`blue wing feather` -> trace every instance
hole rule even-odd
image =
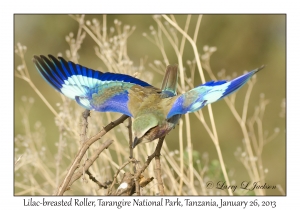
[[[223,96],[219,99],[221,99],[232,93],[236,91],[241,87],[248,82],[249,79],[256,73],[263,68],[265,67],[263,66],[259,68],[251,71],[239,77],[234,79],[235,80],[230,81],[230,83],[229,85],[223,94]]]
[[[128,75],[111,73],[105,73],[93,70],[70,61],[65,61],[61,56],[57,59],[53,56],[49,54],[49,59],[42,55],[39,57],[34,55],[33,61],[37,69],[43,78],[53,87],[58,91],[70,98],[76,100],[78,104],[79,104],[85,108],[102,112],[110,111],[115,112],[119,112],[131,116],[127,106],[128,98],[128,89],[135,85],[139,85],[145,87],[150,86],[149,84],[136,78],[132,77]]]
[[[264,66],[261,67],[243,75],[230,81],[211,81],[197,87],[179,96],[174,102],[168,113],[167,118],[169,118],[177,114],[184,114],[196,111],[202,108],[206,105],[217,101],[227,96],[236,91],[240,88],[256,73],[264,67]]]
[[[202,86],[217,86],[223,84],[227,82],[226,80],[223,80],[219,81],[212,81],[206,82],[205,84],[199,85]]]

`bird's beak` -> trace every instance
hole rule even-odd
[[[141,141],[141,139],[140,139],[136,137],[135,136],[132,146],[132,148],[135,148]]]

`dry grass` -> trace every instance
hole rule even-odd
[[[16,54],[20,57],[22,62],[15,71],[15,76],[19,79],[25,80],[54,115],[56,124],[60,132],[59,138],[55,140],[57,148],[56,154],[50,154],[45,145],[45,129],[39,122],[34,125],[29,124],[30,112],[34,104],[34,99],[24,97],[21,111],[25,133],[15,135],[15,195],[44,195],[55,194],[63,179],[67,176],[69,167],[77,153],[87,139],[100,131],[99,126],[103,127],[119,117],[120,115],[109,113],[100,113],[101,117],[96,117],[93,112],[88,119],[88,128],[85,120],[81,116],[83,109],[78,106],[69,106],[73,102],[62,96],[61,101],[56,107],[52,106],[44,95],[40,92],[32,81],[24,57],[27,48],[19,43],[16,47]],[[219,142],[219,137],[212,108],[209,104],[207,116],[201,110],[195,113],[199,123],[201,123],[209,135],[217,151],[218,161],[210,161],[207,153],[201,155],[193,149],[191,133],[190,115],[186,115],[179,121],[178,138],[179,150],[171,151],[168,147],[168,141],[164,142],[161,152],[160,163],[161,167],[157,168],[157,164],[152,161],[143,173],[144,178],[157,177],[140,190],[142,195],[155,195],[162,191],[157,180],[162,179],[165,195],[242,195],[250,192],[241,190],[234,191],[230,188],[226,191],[221,191],[217,189],[208,189],[206,183],[210,180],[223,180],[230,185],[235,183],[231,180],[226,168]],[[217,78],[210,66],[210,57],[216,51],[216,47],[204,46],[202,56],[198,50],[196,44],[202,16],[197,17],[196,25],[190,26],[191,17],[189,14],[183,27],[178,25],[174,16],[156,15],[153,18],[158,26],[150,28],[150,34],[143,35],[160,49],[162,57],[162,62],[157,60],[150,63],[151,69],[163,75],[169,60],[164,47],[166,39],[176,54],[180,72],[180,78],[178,86],[178,92],[183,92],[194,87],[194,83],[197,69],[203,84],[207,80],[228,79],[223,72],[219,72]],[[89,175],[82,168],[95,154],[105,140],[117,139],[105,150],[100,155],[90,167],[88,173],[104,186],[112,182],[115,176],[113,191],[118,187],[125,172],[135,173],[142,167],[149,154],[154,152],[157,143],[151,143],[138,146],[133,152],[134,159],[129,158],[130,154],[128,132],[127,126],[121,125],[105,133],[105,139],[94,142],[84,155],[76,172],[82,173],[81,180],[73,183],[65,195],[106,195],[108,191],[95,182],[88,180]],[[137,76],[137,72],[145,70],[143,59],[137,67],[131,60],[127,52],[127,40],[134,28],[127,25],[123,26],[117,19],[112,27],[106,25],[106,15],[100,20],[85,20],[85,16],[70,16],[79,23],[77,35],[71,33],[65,38],[71,48],[66,51],[67,59],[79,63],[79,50],[86,36],[90,36],[95,42],[95,53],[109,71]],[[249,98],[256,80],[256,76],[248,82],[246,95],[237,98],[235,94],[225,98],[226,103],[239,125],[244,138],[242,148],[237,148],[235,155],[237,159],[241,161],[251,180],[264,182],[267,171],[263,166],[262,155],[264,146],[277,136],[278,130],[275,130],[273,134],[266,136],[263,129],[263,117],[268,101],[263,94],[253,114],[249,112]],[[187,49],[187,45],[191,46],[195,57],[190,61],[183,61],[183,55]],[[143,73],[140,79],[151,83],[153,76],[151,72]],[[242,112],[238,112],[235,106],[235,100],[244,101]],[[266,195],[265,190],[255,189],[254,195]],[[209,78],[204,78],[204,70],[208,72]],[[191,27],[195,30],[191,34],[187,33]],[[162,175],[156,176],[155,173],[158,169]],[[128,126],[128,119],[123,123]],[[187,145],[185,149],[183,145]]]

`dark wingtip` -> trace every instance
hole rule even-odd
[[[262,65],[262,66],[256,69],[256,73],[257,72],[261,70],[266,67],[266,65]]]
[[[32,59],[33,62],[35,63],[38,57],[39,56],[34,55]]]
[[[42,55],[38,56],[39,55],[34,55],[33,58],[33,60],[37,60],[41,58]]]
[[[52,59],[56,59],[56,57],[51,54],[48,54],[48,57]]]
[[[44,55],[36,56],[38,55],[33,55],[32,61],[35,62],[39,61],[40,60],[49,60],[49,58],[53,60],[57,60],[57,58],[51,54],[48,54],[48,57]],[[58,56],[59,59],[64,59],[62,57]]]

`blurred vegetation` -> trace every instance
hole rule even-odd
[[[286,193],[286,124],[285,109],[286,87],[286,15],[203,15],[197,39],[197,48],[201,57],[205,45],[214,46],[218,49],[210,58],[211,68],[215,75],[222,75],[226,69],[226,75],[236,76],[265,64],[266,68],[258,74],[249,100],[247,116],[251,117],[262,99],[267,101],[262,123],[264,135],[272,136],[275,130],[275,138],[266,144],[262,153],[262,157],[265,174],[265,183],[280,186],[275,190],[265,190],[266,195],[281,195]],[[78,22],[67,15],[15,15],[14,19],[15,29],[15,47],[19,43],[26,46],[26,53],[24,58],[32,81],[53,107],[60,111],[68,108],[70,113],[77,106],[75,102],[65,102],[64,98],[45,82],[37,72],[31,60],[34,55],[59,54],[66,58],[66,49],[70,49],[66,37],[71,33],[76,36],[78,29]],[[27,132],[31,133],[31,137],[40,151],[40,157],[44,156],[45,160],[41,160],[49,163],[49,170],[43,173],[55,173],[58,138],[62,138],[60,128],[55,121],[54,115],[24,80],[15,77],[14,131],[16,139],[22,139]],[[148,39],[157,27],[152,15],[106,15],[108,30],[115,25],[115,19],[121,21],[123,25],[136,26],[127,43],[127,53],[134,66],[144,66],[143,70],[139,71],[141,79],[148,79],[146,75],[149,71],[153,76],[152,85],[159,87],[163,76],[152,69],[155,61],[164,61],[160,49]],[[236,184],[250,180],[248,173],[238,157],[243,146],[243,135],[239,124],[230,111],[224,100],[212,105],[220,146],[229,176]],[[204,167],[196,160],[207,161],[208,176],[211,180],[214,175],[216,180],[224,180],[215,147],[203,125],[199,121],[194,114],[190,114],[191,136],[193,148],[194,169]],[[95,54],[95,43],[90,36],[86,36],[80,49],[78,61],[85,66],[103,71],[108,71],[106,67]],[[167,136],[165,143],[173,154],[178,155],[178,127]],[[178,62],[174,49],[165,38],[163,47],[171,65]],[[194,61],[194,55],[191,45],[185,44],[185,52],[182,56],[184,66],[188,66],[188,61]],[[239,97],[243,98],[247,91],[245,86],[236,95],[236,108],[241,114],[243,107],[243,101],[239,102]],[[28,174],[32,172],[37,181],[27,180],[31,185],[37,185],[44,175],[33,168],[27,170]],[[16,160],[26,151],[26,144],[21,147],[15,143],[15,156]],[[74,146],[70,140],[64,147],[70,147],[72,151],[76,153],[79,139],[73,138]],[[193,34],[198,16],[192,15],[188,33]],[[178,24],[183,28],[188,15],[175,15]],[[15,194],[31,194],[20,184],[15,187]],[[53,189],[48,186],[39,191],[34,194],[53,194]],[[15,183],[20,182],[24,177],[18,172],[19,166],[15,173]],[[86,15],[85,20],[97,19],[102,20],[102,15]],[[195,85],[201,84],[200,76],[196,69],[194,81]],[[61,172],[65,172],[71,162],[66,162],[60,164]],[[15,71],[22,62],[19,57],[15,55]],[[96,118],[100,121],[104,113],[92,113],[92,118]],[[78,133],[79,129],[80,111],[74,117],[74,123],[78,122]],[[126,145],[125,135],[114,139]],[[209,122],[207,107],[202,110],[205,117]],[[104,121],[98,129],[90,132],[95,134],[104,125]],[[208,72],[204,71],[205,78],[209,80]],[[30,161],[23,165],[19,168],[27,167]],[[179,31],[173,30],[174,34],[178,35]],[[183,146],[187,147],[187,143],[183,140]],[[71,151],[68,158],[73,159]],[[26,157],[22,157],[20,161],[25,161]],[[261,129],[255,126],[255,131]],[[187,155],[183,154],[186,161]],[[107,175],[107,179],[112,178]],[[168,23],[164,21],[167,27]]]

